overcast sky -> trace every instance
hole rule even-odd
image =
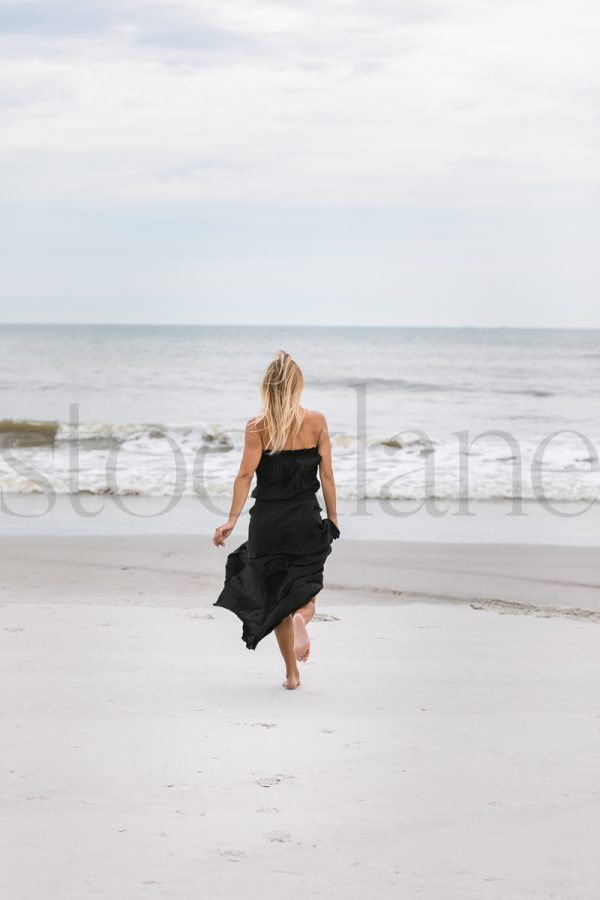
[[[600,6],[586,0],[284,0],[270,3],[235,0],[23,0],[0,2],[0,254],[1,258],[0,317],[3,321],[158,322],[554,326],[599,327]]]

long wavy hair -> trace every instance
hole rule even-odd
[[[300,399],[304,385],[303,375],[301,369],[288,353],[279,349],[274,358],[265,371],[261,384],[262,408],[257,418],[265,432],[265,445],[269,445],[269,451],[274,454],[283,450],[289,436],[298,434],[304,418],[304,411],[300,406]]]

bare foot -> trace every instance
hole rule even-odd
[[[282,684],[286,689],[291,690],[295,689],[300,685],[300,681],[299,674],[296,670],[296,672],[291,674],[287,676],[285,681]]]
[[[310,640],[304,619],[300,613],[296,613],[293,617],[294,647],[294,653],[297,660],[306,662],[310,653]]]

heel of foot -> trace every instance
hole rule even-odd
[[[298,612],[292,618],[294,637],[294,652],[295,656],[298,661],[306,662],[310,652],[310,640],[303,616]]]

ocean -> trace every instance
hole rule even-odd
[[[129,495],[152,496],[229,496],[242,453],[244,422],[260,409],[259,379],[276,349],[290,352],[304,371],[303,406],[323,411],[329,423],[339,498],[478,500],[598,501],[600,497],[600,331],[443,328],[61,325],[0,325],[0,483],[3,493]]]

